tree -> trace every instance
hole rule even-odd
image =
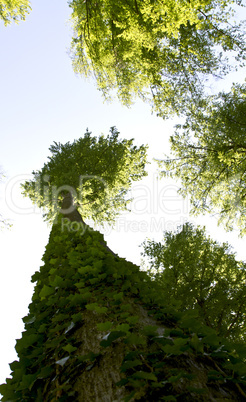
[[[236,341],[246,341],[245,321],[246,317],[246,296],[245,292],[246,280],[246,263],[236,261],[234,254],[230,252],[230,248],[226,242],[220,245],[205,234],[205,229],[186,223],[176,233],[164,232],[164,239],[162,243],[148,240],[143,243],[144,249],[143,255],[149,259],[151,274],[160,284],[166,303],[174,305],[179,311],[196,310],[204,323],[215,330],[219,335],[231,338]]]
[[[223,61],[225,52],[230,51],[243,62],[245,55],[245,45],[243,33],[239,26],[233,26],[229,24],[233,11],[229,8],[230,4],[241,4],[241,1],[200,0],[182,1],[120,0],[116,2],[112,0],[91,0],[87,1],[73,0],[70,4],[72,11],[72,20],[74,32],[72,43],[73,63],[75,71],[86,76],[92,75],[96,78],[98,87],[106,99],[110,98],[110,92],[116,90],[119,98],[124,104],[129,105],[136,96],[151,103],[154,110],[163,117],[176,113],[180,115],[190,108],[190,104],[198,104],[203,90],[203,79],[213,74],[222,75],[227,71],[227,61]]]
[[[246,398],[245,363],[246,350],[244,345],[231,344],[228,340],[219,338],[213,330],[203,325],[198,318],[190,317],[173,316],[163,301],[155,282],[150,279],[146,272],[141,272],[137,266],[113,254],[104,247],[105,242],[102,235],[83,224],[77,231],[73,230],[73,222],[62,229],[62,215],[53,226],[43,259],[44,265],[31,277],[35,287],[28,315],[24,318],[25,330],[15,346],[20,360],[11,363],[11,377],[0,388],[3,397],[1,401],[62,401],[105,402],[129,400],[151,401],[170,400],[195,401],[222,400],[221,395],[228,400],[241,401]]]
[[[193,207],[191,212],[195,214],[209,212],[215,212],[219,214],[220,222],[224,223],[226,229],[231,230],[236,226],[240,229],[241,236],[246,233],[245,215],[246,211],[246,144],[245,140],[246,132],[246,85],[234,85],[230,93],[221,93],[217,96],[211,97],[204,101],[204,105],[200,110],[194,111],[188,115],[185,124],[177,127],[175,135],[170,137],[172,156],[163,161],[159,161],[159,165],[163,169],[160,175],[167,176],[171,173],[172,177],[180,179],[182,186],[180,191],[183,196],[190,195],[190,200]]]
[[[0,386],[3,401],[85,401],[158,400],[163,399],[172,400],[181,396],[182,400],[194,399],[202,401],[218,397],[221,392],[229,399],[239,401],[245,396],[245,348],[218,337],[215,332],[193,316],[188,317],[176,312],[164,302],[158,284],[136,266],[115,255],[107,246],[103,236],[86,225],[76,207],[71,211],[65,211],[68,222],[64,226],[64,210],[57,213],[43,259],[44,265],[31,277],[35,287],[28,315],[24,318],[25,330],[15,346],[20,360],[11,363],[12,377]],[[111,129],[111,136],[95,138],[87,132],[84,137],[71,144],[54,144],[51,148],[52,155],[41,171],[35,172],[33,181],[26,182],[24,186],[26,192],[38,205],[48,207],[51,217],[56,209],[51,204],[50,194],[63,194],[62,206],[67,203],[69,208],[73,198],[78,201],[80,175],[102,177],[106,182],[112,196],[120,191],[119,204],[123,203],[124,188],[129,188],[130,179],[138,179],[143,175],[146,149],[142,146],[138,148],[132,145],[132,140],[118,140],[117,129]],[[97,196],[104,204],[104,186],[94,186],[90,180],[85,192],[92,215],[95,209],[94,203]],[[206,379],[211,375],[215,378],[216,387]],[[41,180],[49,184],[41,191]],[[217,369],[220,377],[213,375]],[[112,209],[116,208],[115,200]],[[115,182],[116,190],[112,190]]]
[[[23,194],[31,199],[37,205],[45,210],[46,219],[53,222],[62,206],[63,213],[68,214],[77,207],[83,218],[91,218],[95,221],[106,222],[112,222],[120,210],[126,209],[129,201],[126,197],[132,181],[136,181],[147,175],[145,168],[147,147],[142,145],[138,147],[133,144],[133,140],[119,140],[119,133],[114,126],[107,137],[102,136],[94,137],[87,131],[83,137],[71,143],[62,144],[56,143],[49,148],[52,154],[41,170],[33,172],[33,179],[23,184]],[[67,194],[71,194],[72,200],[68,199]]]
[[[0,0],[0,19],[4,20],[4,25],[8,25],[11,21],[18,22],[21,20],[25,20],[26,16],[29,12],[31,10],[30,1],[28,0]]]

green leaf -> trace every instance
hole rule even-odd
[[[203,338],[203,343],[208,345],[211,346],[216,347],[220,345],[221,339],[219,337],[214,334],[213,335],[209,335]]]
[[[39,373],[37,378],[39,379],[43,379],[51,376],[51,375],[54,371],[54,367],[48,366],[44,367],[42,367]]]
[[[55,289],[52,287],[46,285],[45,284],[39,294],[39,296],[41,299],[45,298],[49,296],[55,292]]]
[[[187,339],[179,338],[177,338],[173,340],[174,344],[175,345],[167,345],[163,346],[163,351],[164,349],[165,353],[170,354],[179,355],[183,353],[188,348],[184,346],[187,345]]]
[[[128,321],[130,325],[132,325],[136,324],[139,320],[139,316],[129,316],[131,317],[127,317],[126,319],[127,323]]]
[[[39,334],[32,334],[28,335],[28,332],[24,332],[22,338],[17,340],[15,348],[18,354],[22,352],[20,351],[25,348],[27,348],[31,346],[37,342],[41,339]]]
[[[100,343],[101,346],[106,347],[110,346],[112,343],[113,342],[119,338],[125,336],[125,332],[121,331],[113,331],[106,336],[103,339]]]
[[[77,351],[77,347],[72,346],[71,344],[67,344],[66,346],[62,348],[64,350],[68,352],[69,354],[75,351],[76,349]]]
[[[50,259],[49,263],[52,265],[55,265],[57,263],[58,259],[57,258],[55,259]]]
[[[122,300],[124,295],[124,293],[122,292],[121,292],[114,294],[113,297],[115,301]]]
[[[130,328],[129,324],[123,323],[124,324],[120,324],[114,329],[117,331],[119,331],[128,332]]]
[[[50,284],[51,286],[57,288],[55,287],[60,287],[64,282],[64,278],[60,277],[61,276],[56,275],[54,279],[51,279],[50,277]]]
[[[31,390],[33,386],[37,379],[37,375],[35,374],[28,374],[23,376],[22,380],[16,390],[18,391],[27,389]]]
[[[72,317],[73,322],[76,323],[82,321],[83,317],[82,319],[82,314],[80,313],[76,313],[78,314],[73,314]]]
[[[85,266],[78,268],[78,272],[82,275],[86,274],[87,273],[91,272],[92,268],[92,267],[88,265],[86,266]]]
[[[80,294],[76,293],[77,294],[73,294],[69,296],[70,304],[70,306],[78,306],[85,303],[86,302],[86,298],[84,293]]]
[[[193,334],[193,335],[190,342],[191,346],[198,352],[203,353],[203,342],[200,340],[199,339],[197,335],[195,334]]]
[[[140,360],[137,359],[132,361],[130,360],[126,361],[122,364],[121,369],[122,372],[128,371],[127,370],[137,366],[140,366],[144,363]]]
[[[90,310],[91,311],[95,311],[100,314],[105,314],[107,312],[108,308],[106,307],[101,307],[96,303],[86,304],[86,309]]]
[[[146,340],[141,336],[138,335],[134,333],[133,333],[129,335],[128,335],[126,339],[125,338],[125,343],[129,344],[140,345],[144,345],[146,344]]]
[[[153,381],[158,381],[157,377],[152,373],[141,371],[139,371],[135,373],[132,376],[133,378],[142,379]]]
[[[148,325],[144,327],[143,330],[144,335],[149,336],[154,336],[158,335],[157,332],[158,326],[157,326]]]
[[[90,284],[93,285],[99,282],[99,278],[93,278],[89,279]]]
[[[97,324],[97,327],[99,331],[107,331],[112,328],[112,324],[113,326],[112,322],[107,321],[102,323]]]

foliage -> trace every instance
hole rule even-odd
[[[207,389],[196,388],[199,357],[205,365],[215,368],[209,372],[212,389],[214,384],[232,389],[235,383],[243,394],[245,367],[243,360],[246,355],[245,347],[234,344],[216,336],[213,330],[203,325],[195,315],[179,316],[180,327],[177,323],[177,317],[172,316],[171,310],[163,305],[155,284],[148,276],[133,264],[113,255],[104,246],[103,236],[82,224],[80,231],[74,231],[72,225],[62,230],[60,220],[53,226],[43,259],[44,265],[33,275],[32,280],[36,284],[28,315],[24,318],[25,330],[15,346],[20,360],[11,363],[12,378],[0,386],[0,391],[3,395],[2,401],[21,401],[76,400],[76,382],[80,376],[97,369],[105,371],[105,360],[118,345],[122,345],[121,380],[117,387],[124,387],[129,395],[125,400],[144,398],[143,400],[161,400],[164,395],[175,400],[180,397],[184,400],[186,395],[194,395],[197,401],[201,400],[198,395],[208,392],[210,386],[208,380]],[[98,345],[85,353],[84,344],[90,345],[87,338],[85,343],[79,334],[88,321],[88,313],[90,322],[95,321],[95,326],[88,329],[98,341]],[[159,325],[146,325],[147,317],[140,321],[143,308],[148,309],[151,316],[150,320],[158,319]],[[197,358],[194,374],[181,362]],[[113,355],[113,368],[115,371],[115,355]]]
[[[187,222],[177,233],[165,232],[163,243],[148,240],[144,242],[144,254],[150,260],[150,271],[154,277],[160,284],[163,291],[163,297],[167,303],[173,304],[179,311],[185,311],[189,309],[196,309],[203,321],[220,335],[228,337],[237,341],[246,341],[246,329],[245,325],[246,315],[246,296],[245,292],[246,278],[246,264],[235,260],[234,254],[230,252],[230,248],[226,242],[220,245],[205,234],[205,228],[196,228]]]
[[[66,192],[70,192],[79,209],[83,218],[91,218],[96,221],[113,221],[120,210],[126,209],[128,202],[126,196],[132,181],[137,181],[147,174],[145,170],[147,147],[142,145],[138,147],[133,144],[133,140],[119,139],[119,132],[113,126],[108,136],[94,137],[87,131],[83,137],[71,143],[61,144],[56,142],[50,148],[52,155],[42,169],[33,173],[33,179],[24,183],[23,188],[23,194],[29,197],[33,202],[46,211],[46,220],[54,221],[61,206],[61,201]]]
[[[69,2],[72,9],[72,19],[74,34],[72,41],[73,62],[75,71],[86,76],[92,76],[96,78],[98,87],[106,99],[110,98],[110,92],[116,92],[123,104],[129,105],[136,96],[152,104],[153,108],[163,117],[176,113],[181,115],[193,103],[199,102],[202,90],[202,84],[203,78],[212,74],[223,75],[227,70],[227,63],[221,53],[233,50],[233,55],[242,61],[245,56],[245,43],[243,37],[243,30],[238,26],[232,26],[228,22],[233,13],[229,5],[242,2],[211,0],[193,0],[186,2],[179,0],[158,1],[146,0],[120,0],[116,2],[112,0],[73,0]]]
[[[21,20],[25,20],[26,16],[29,12],[31,10],[30,1],[28,0],[0,0],[0,19],[4,20],[4,25],[8,25],[11,21],[18,22]]]
[[[207,212],[218,212],[221,221],[227,229],[232,230],[235,224],[239,227],[241,235],[246,233],[245,217],[246,209],[246,141],[246,85],[234,85],[230,93],[221,93],[215,97],[208,98],[203,108],[188,115],[185,123],[182,127],[178,125],[175,135],[171,137],[172,158],[168,158],[160,163],[161,168],[164,164],[165,171],[160,174],[165,176],[170,175],[181,180],[182,186],[180,191],[183,196],[190,195],[190,201],[193,208],[191,212],[195,214]]]

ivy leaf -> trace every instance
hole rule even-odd
[[[158,381],[157,377],[152,373],[141,371],[137,371],[139,372],[134,373],[132,377],[135,378],[139,379],[143,379],[153,381]]]
[[[55,292],[55,288],[45,285],[44,285],[42,289],[39,294],[39,296],[42,300],[43,299],[47,297]]]
[[[126,321],[130,323],[129,324],[133,325],[136,324],[139,320],[139,316],[131,316],[127,318],[126,317]]]
[[[168,354],[180,355],[180,354],[184,353],[185,348],[184,347],[187,343],[187,339],[182,338],[178,338],[174,340],[174,345],[165,345],[163,348],[164,352]]]
[[[147,336],[156,336],[157,334],[157,332],[156,332],[158,328],[157,326],[148,325],[143,328],[143,333]]]
[[[27,374],[22,377],[22,381],[21,381],[19,386],[17,388],[18,391],[27,389],[31,390],[32,387],[37,379],[37,378],[36,374]]]
[[[69,353],[71,353],[75,351],[76,349],[77,351],[77,348],[72,346],[73,345],[69,344],[65,346],[66,347],[61,348]]]
[[[138,359],[131,361],[132,360],[126,361],[124,362],[121,367],[121,371],[124,372],[131,368],[142,365],[143,363],[139,360]]]
[[[50,259],[49,263],[52,265],[55,265],[58,260],[57,258],[55,259]]]
[[[146,344],[146,340],[141,336],[138,335],[134,333],[132,333],[126,338],[125,343],[128,344],[138,345],[142,345]]]
[[[246,367],[245,362],[238,362],[240,363],[231,364],[233,363],[228,363],[224,366],[227,368],[234,371],[235,372],[241,376],[242,376],[246,377]]]
[[[60,287],[63,283],[64,282],[64,278],[61,277],[57,275],[54,279],[50,279],[50,284],[51,286],[57,288],[55,287]]]
[[[108,334],[107,338],[102,340],[100,343],[101,346],[103,347],[107,347],[111,345],[115,340],[121,337],[125,336],[125,332],[121,331],[113,331],[109,334]]]
[[[201,342],[196,334],[193,334],[193,335],[190,342],[191,346],[198,352],[204,353],[203,352],[203,343]]]
[[[76,313],[78,314],[73,314],[72,317],[74,323],[76,323],[80,321],[82,321],[82,314],[80,313]]]
[[[78,306],[85,303],[85,298],[84,294],[76,293],[77,294],[73,294],[69,296],[70,304],[72,306]]]
[[[97,327],[99,331],[107,331],[112,328],[112,324],[113,326],[112,322],[106,321],[107,322],[97,324]]]
[[[27,348],[31,346],[37,342],[40,339],[40,335],[38,334],[33,334],[27,335],[27,332],[24,332],[22,338],[17,340],[15,348],[17,353],[19,354],[24,348]]]
[[[120,324],[116,327],[116,331],[119,331],[128,332],[130,328],[129,324],[123,323],[124,324]]]
[[[203,343],[204,343],[210,346],[218,347],[220,344],[220,338],[214,334],[210,334],[212,335],[209,335],[203,338]]]
[[[54,370],[54,368],[50,366],[46,366],[48,367],[43,367],[38,375],[37,379],[38,378],[39,379],[43,379],[51,376],[51,375]]]
[[[103,314],[107,312],[108,308],[106,307],[101,307],[96,303],[86,304],[86,309],[90,310],[91,311],[95,311],[100,314]]]
[[[88,265],[86,266],[80,267],[78,270],[78,272],[82,275],[87,274],[85,273],[91,272],[92,267]]]
[[[122,292],[121,292],[114,294],[113,297],[115,301],[122,300],[123,298],[124,293]]]

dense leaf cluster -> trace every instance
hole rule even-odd
[[[127,204],[131,201],[126,197],[133,181],[137,181],[148,174],[145,170],[147,147],[142,145],[138,147],[133,144],[133,140],[119,139],[119,133],[116,128],[112,127],[108,136],[93,137],[87,129],[85,135],[72,143],[61,144],[56,142],[50,147],[51,155],[41,170],[33,172],[33,179],[24,183],[23,188],[23,194],[31,199],[34,204],[44,209],[46,218],[50,223],[54,221],[61,207],[64,194],[70,193],[83,218],[90,218],[96,221],[112,222],[120,211],[127,209]]]
[[[227,243],[219,244],[206,235],[204,228],[196,228],[192,225],[187,223],[176,232],[165,232],[163,242],[144,241],[144,256],[148,258],[150,263],[150,273],[161,286],[166,302],[174,306],[179,311],[185,311],[192,308],[199,313],[200,320],[216,330],[217,334],[239,341],[245,342],[246,338],[245,322],[246,318],[246,264],[236,260]]]
[[[180,191],[183,196],[190,195],[190,201],[193,208],[191,212],[195,214],[209,212],[217,213],[220,220],[228,230],[239,228],[242,236],[246,233],[245,217],[246,211],[246,108],[246,85],[233,85],[231,92],[227,93],[221,93],[217,96],[209,97],[205,100],[201,109],[193,110],[187,117],[185,124],[177,127],[176,134],[170,137],[172,155],[160,163],[163,176],[171,176],[181,180],[182,187]]]
[[[72,42],[73,62],[75,71],[86,76],[92,76],[96,78],[98,87],[106,99],[110,99],[110,94],[116,92],[123,104],[129,105],[136,96],[152,104],[154,110],[163,117],[175,114],[179,115],[189,109],[190,105],[199,103],[203,85],[203,78],[213,74],[222,75],[229,69],[224,57],[224,52],[233,51],[233,55],[243,61],[245,46],[242,30],[237,26],[233,26],[227,23],[233,13],[229,6],[235,1],[191,0],[187,2],[177,0],[159,1],[145,0],[120,0],[116,2],[112,0],[90,0],[86,1],[74,0],[69,2],[72,12],[72,20],[74,31]]]
[[[2,19],[5,25],[8,25],[12,21],[17,22],[21,20],[25,20],[26,16],[30,12],[31,8],[29,0],[0,0],[0,19]]]
[[[131,263],[117,257],[106,249],[102,235],[85,226],[79,231],[62,231],[60,222],[53,227],[43,260],[45,265],[31,278],[36,284],[28,316],[24,318],[25,328],[21,339],[17,340],[16,349],[20,359],[11,364],[12,378],[0,387],[3,397],[2,401],[51,401],[55,400],[74,401],[77,397],[76,382],[81,375],[96,368],[108,353],[108,348],[114,348],[119,344],[123,345],[123,355],[121,365],[121,379],[117,386],[125,389],[126,393],[125,402],[135,398],[143,401],[152,400],[178,400],[193,395],[198,400],[205,400],[206,394],[214,384],[224,387],[227,380],[226,389],[236,388],[243,394],[246,350],[242,345],[231,344],[223,338],[219,338],[212,329],[205,326],[189,311],[185,315],[177,314],[163,302],[156,287],[147,274]],[[99,338],[99,347],[83,353],[83,343],[77,334],[86,323],[87,314],[95,318],[96,325],[93,329],[93,337]],[[187,355],[192,359],[201,359],[209,365],[207,384],[198,386],[195,380],[196,375],[187,365],[179,363],[187,360]],[[147,310],[157,325],[146,325],[146,318],[141,317],[143,308]]]

